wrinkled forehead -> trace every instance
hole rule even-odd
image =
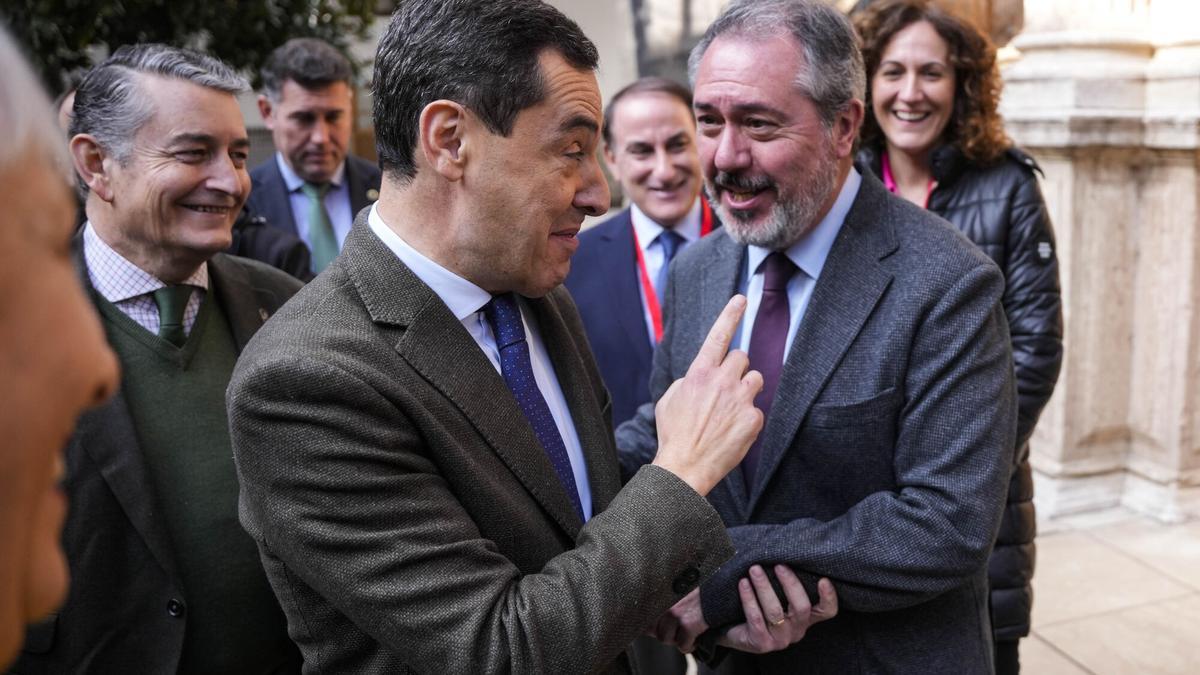
[[[715,39],[700,62],[696,77],[693,107],[697,112],[742,109],[775,109],[798,104],[800,99],[809,99],[797,82],[803,74],[804,61],[798,44],[791,37],[783,36],[753,40],[736,35]]]
[[[177,138],[193,137],[223,144],[242,143],[248,140],[243,116],[236,98],[232,93],[208,87],[185,80],[152,76],[145,76],[151,79],[140,82],[144,103],[149,109],[149,116],[134,133],[134,145],[165,143]]]

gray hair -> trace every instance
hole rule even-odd
[[[274,50],[269,56],[260,73],[264,93],[271,102],[278,103],[284,83],[290,79],[307,90],[324,88],[337,82],[343,82],[352,86],[353,71],[349,60],[330,44],[315,38],[293,38]]]
[[[6,171],[28,158],[28,153],[32,153],[44,159],[60,171],[67,181],[73,173],[65,139],[46,93],[4,25],[0,24],[0,126],[11,140],[0,144],[0,171]]]
[[[80,83],[76,93],[70,130],[72,136],[82,133],[92,135],[101,147],[122,163],[127,161],[132,149],[132,141],[137,132],[153,115],[154,111],[139,82],[143,74],[183,80],[232,95],[250,90],[247,81],[219,59],[190,50],[159,44],[124,45],[88,72]]]
[[[723,35],[760,39],[788,34],[799,44],[806,67],[797,72],[795,86],[814,102],[826,127],[831,126],[837,115],[845,110],[853,100],[865,100],[866,77],[857,35],[848,19],[832,6],[820,0],[735,0],[710,26],[703,37],[691,52],[688,64],[689,77],[694,88],[697,70],[705,52],[714,40]]]

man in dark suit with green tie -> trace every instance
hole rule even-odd
[[[353,122],[354,81],[351,65],[347,58],[326,42],[313,38],[294,38],[273,51],[261,69],[263,88],[258,98],[258,109],[272,137],[276,152],[271,158],[249,171],[254,185],[245,209],[251,216],[263,218],[267,225],[299,238],[311,251],[311,274],[320,273],[340,250],[356,214],[378,198],[382,174],[374,163],[349,153]]]

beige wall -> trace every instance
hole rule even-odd
[[[1196,192],[1200,170],[1200,6],[1190,0],[1026,0],[1024,32],[1012,42],[1020,56],[1007,69],[1003,108],[1011,135],[1040,159],[1047,174],[1043,185],[1058,233],[1066,312],[1066,354],[1060,385],[1035,434],[1033,448],[1039,511],[1050,516],[1122,504],[1172,522],[1200,515],[1200,244],[1200,207]]]

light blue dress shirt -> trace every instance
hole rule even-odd
[[[443,267],[416,250],[383,222],[375,205],[369,211],[368,224],[372,231],[417,277],[434,291],[466,329],[493,365],[497,373],[501,372],[500,356],[495,338],[482,310],[492,297],[490,293]],[[592,516],[592,501],[586,463],[567,403],[536,324],[530,320],[530,311],[523,298],[518,297],[524,326],[530,349],[531,363],[537,385],[547,403],[566,448],[579,495],[585,522]]]

